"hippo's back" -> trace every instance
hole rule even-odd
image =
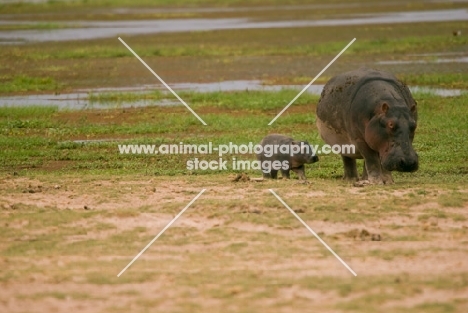
[[[270,134],[268,135],[262,139],[261,143],[260,143],[262,146],[267,144],[269,145],[273,145],[290,144],[293,140],[294,139],[287,136],[279,134]]]
[[[317,108],[317,118],[337,129],[343,129],[344,125],[343,117],[348,115],[354,100],[358,94],[360,89],[367,84],[373,82],[381,82],[392,85],[408,104],[412,98],[407,87],[396,78],[393,74],[364,67],[335,76],[324,86]],[[374,98],[378,99],[381,95],[381,90],[375,89],[371,94],[365,95],[370,99]]]

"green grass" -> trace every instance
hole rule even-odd
[[[261,110],[265,111],[282,108],[287,101],[297,96],[297,91],[286,88],[280,91],[276,92],[248,91],[250,92],[214,92],[204,93],[185,91],[178,92],[179,96],[192,106],[198,108],[200,107],[205,108],[233,110],[236,111],[242,110],[246,111],[251,110]],[[170,93],[156,90],[147,93],[117,92],[90,94],[88,98],[91,104],[97,103],[100,104],[107,104],[111,107],[124,102],[130,102],[142,100],[171,100],[177,103],[178,100]],[[308,94],[303,94],[295,103],[296,107],[317,102],[319,96]]]
[[[33,118],[39,121],[40,120],[46,119],[56,113],[59,110],[53,106],[46,107],[42,106],[28,106],[26,107],[2,107],[0,111],[0,118],[4,121],[15,121],[13,120],[20,121],[29,120]]]
[[[406,84],[411,85],[422,85],[437,86],[445,88],[452,88],[467,89],[468,87],[467,83],[468,79],[468,74],[464,73],[446,73],[442,74],[430,73],[419,75],[409,74],[401,75],[399,78],[403,80]]]
[[[6,93],[23,92],[27,92],[31,91],[35,92],[46,91],[55,91],[64,87],[52,78],[48,77],[33,77],[22,75],[18,76],[10,77],[6,76],[0,77],[0,92]]]
[[[51,162],[64,161],[68,164],[64,169],[94,172],[109,172],[130,173],[136,170],[143,173],[162,175],[191,174],[185,168],[186,162],[194,155],[122,155],[118,153],[118,144],[172,144],[182,142],[186,144],[206,144],[211,141],[215,145],[232,142],[237,144],[258,143],[268,132],[286,133],[295,138],[307,140],[312,143],[321,144],[321,139],[315,127],[314,113],[317,96],[305,94],[276,121],[274,131],[267,125],[280,109],[294,97],[297,91],[286,90],[278,92],[254,92],[206,93],[186,92],[181,94],[207,123],[205,127],[182,106],[170,107],[153,107],[146,109],[113,109],[75,113],[59,111],[52,107],[0,108],[0,125],[1,167],[3,171],[19,170],[28,171],[42,168]],[[468,170],[465,160],[468,151],[464,144],[468,131],[464,104],[468,99],[466,95],[452,98],[444,98],[430,95],[416,94],[419,112],[419,123],[414,144],[421,160],[421,169],[413,174],[395,173],[396,180],[416,180],[437,183],[462,181]],[[342,171],[340,158],[333,155],[321,156],[321,161],[307,168],[308,176],[318,178],[340,177]],[[135,94],[111,94],[100,96],[93,96],[96,101],[139,99],[140,97],[169,98],[167,94],[158,92],[147,95]],[[87,144],[73,143],[74,138],[91,139],[109,138],[113,140]],[[444,205],[457,207],[463,204],[449,198],[440,200]],[[216,154],[200,157],[209,160],[218,159]],[[240,159],[254,159],[253,155],[243,155]],[[210,172],[194,171],[198,175]],[[232,155],[226,155],[227,159],[231,160]]]
[[[266,35],[268,41],[263,37],[266,33],[262,30],[229,30],[227,36],[239,36],[244,32],[250,33],[243,42],[235,40],[228,42],[221,40],[226,36],[215,32],[206,32],[200,31],[192,33],[189,38],[185,33],[173,35],[161,34],[157,36],[136,36],[129,41],[132,47],[140,57],[201,57],[294,56],[303,56],[314,57],[334,55],[346,46],[349,40],[328,40],[320,39],[316,42],[312,43],[296,39],[305,33],[305,29],[287,28]],[[439,52],[442,45],[448,51],[463,48],[468,42],[467,37],[455,38],[444,35],[430,35],[407,36],[402,38],[384,39],[374,35],[370,38],[360,38],[346,51],[346,55],[356,57],[383,55],[388,55],[392,59],[399,55],[403,57],[412,53],[426,53],[430,51]],[[81,59],[135,57],[124,47],[116,47],[115,41],[106,40],[102,41],[92,41],[84,47],[80,45],[74,45],[65,49],[56,49],[54,45],[49,47],[45,44],[18,49],[17,47],[6,47],[4,52],[0,54],[5,56],[8,54],[32,60],[63,59]],[[395,26],[395,31],[409,27],[404,24]],[[173,36],[179,37],[176,42]],[[276,35],[277,39],[269,38]],[[457,27],[457,24],[448,26]],[[310,32],[311,28],[305,28]]]
[[[67,24],[61,23],[47,22],[44,22],[40,23],[34,23],[16,24],[12,24],[0,25],[0,31],[22,30],[48,30],[65,28],[78,27],[78,25]]]

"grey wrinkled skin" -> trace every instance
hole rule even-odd
[[[269,134],[259,143],[263,148],[266,145],[297,145],[301,146],[301,144],[306,145],[309,147],[308,151],[302,151],[292,155],[278,152],[269,157],[264,154],[266,153],[258,154],[256,159],[263,163],[263,161],[281,161],[279,162],[288,161],[289,169],[280,169],[283,178],[290,179],[290,170],[295,172],[301,180],[306,180],[304,164],[309,164],[317,162],[318,158],[310,145],[307,141],[297,141],[289,137],[279,134]],[[271,170],[269,172],[267,168],[262,167],[263,177],[268,178],[276,179],[277,177],[278,170],[269,169]]]
[[[341,154],[344,166],[344,179],[354,181],[359,179],[356,166],[356,159],[365,159],[362,180],[370,184],[389,184],[394,182],[390,171],[412,172],[418,170],[418,156],[412,147],[417,121],[417,106],[407,86],[398,80],[393,74],[368,68],[360,69],[335,76],[324,87],[317,108],[317,126],[321,136],[326,143],[330,145],[353,144],[356,149],[354,154]]]

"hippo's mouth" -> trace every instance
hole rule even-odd
[[[310,157],[307,163],[307,164],[311,164],[319,161],[319,159],[317,155],[313,155],[315,156]]]
[[[398,165],[396,170],[402,172],[414,172],[418,170],[419,165],[417,160],[413,162],[400,162]]]
[[[417,171],[419,167],[418,160],[419,159],[410,160],[406,160],[402,159],[397,161],[391,162],[382,162],[382,166],[385,170],[390,171],[409,172],[413,172]]]

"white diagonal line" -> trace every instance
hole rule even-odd
[[[319,78],[321,74],[327,70],[329,66],[330,66],[339,58],[341,54],[345,52],[349,46],[357,39],[355,38],[334,58],[334,59],[328,63],[328,64],[322,71],[318,73],[314,79],[305,87],[304,88],[280,113],[276,114],[278,115],[267,125],[272,125],[276,120],[278,118],[303,94],[315,81],[315,80]]]
[[[166,225],[163,230],[161,230],[157,236],[142,250],[133,259],[116,277],[120,277],[137,259],[155,242],[172,224],[190,207],[201,195],[207,189],[203,189],[195,198],[191,200],[189,204],[177,215]]]
[[[322,239],[304,222],[287,204],[271,189],[268,190],[288,209],[305,227],[323,244],[340,262],[355,276],[357,276],[357,274],[339,257]]]
[[[186,107],[202,124],[206,126],[207,125],[191,107],[185,103],[185,101],[180,98],[173,90],[170,86],[165,83],[162,78],[153,71],[136,53],[119,37],[118,38],[127,49],[134,54],[134,55],[151,73],[169,90],[180,102],[186,106]]]

